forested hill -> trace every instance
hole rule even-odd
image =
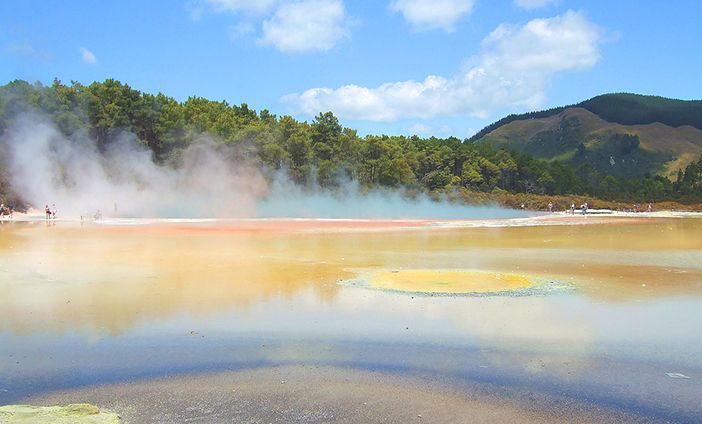
[[[516,193],[595,196],[603,199],[645,201],[674,200],[697,203],[702,200],[702,144],[697,143],[702,130],[691,126],[674,127],[658,122],[644,132],[632,126],[611,123],[583,107],[565,108],[506,118],[507,123],[487,132],[480,142],[450,138],[371,135],[360,137],[355,130],[343,127],[331,112],[320,112],[311,122],[299,121],[289,116],[276,116],[267,110],[255,111],[246,104],[235,105],[194,96],[180,102],[165,94],[145,93],[112,79],[85,85],[75,82],[65,84],[55,79],[50,86],[18,80],[0,87],[0,200],[21,203],[21,194],[13,189],[10,171],[13,166],[9,143],[23,142],[11,137],[15,122],[20,117],[51,122],[66,141],[91,139],[99,151],[107,152],[114,141],[129,136],[150,150],[155,162],[164,166],[177,166],[185,150],[206,135],[212,137],[218,146],[233,147],[238,155],[231,160],[256,164],[268,175],[285,173],[291,181],[305,187],[335,190],[352,179],[362,190],[384,187],[401,189],[408,192],[449,193],[468,198],[474,193]],[[606,109],[623,122],[645,122],[652,115],[671,124],[682,122],[699,125],[699,102],[681,102],[629,95],[607,95],[582,103],[595,110]],[[632,113],[626,105],[639,100],[651,106],[646,113]],[[661,170],[673,163],[681,170],[670,178],[651,171]],[[673,143],[669,138],[671,128],[677,131]],[[677,151],[659,146],[676,144]],[[626,132],[633,128],[640,133]]]
[[[576,105],[586,109],[607,121],[627,125],[643,125],[657,122],[672,127],[677,127],[688,125],[702,130],[702,100],[694,100],[690,101],[626,93],[600,95]]]
[[[576,105],[518,115],[511,115],[487,127],[471,139],[475,142],[517,151],[547,160],[556,160],[574,167],[587,166],[604,175],[610,175],[618,179],[627,178],[642,178],[647,175],[662,175],[674,180],[702,155],[702,101],[686,101],[631,94],[609,94],[592,98]]]
[[[520,120],[545,118],[556,115],[569,108],[579,107],[587,110],[607,121],[627,125],[644,125],[658,122],[673,127],[688,125],[702,130],[702,100],[679,100],[655,96],[626,93],[614,93],[597,96],[574,105],[564,106],[521,114],[511,114],[489,125],[471,137],[470,141],[477,141],[494,130],[513,121]]]

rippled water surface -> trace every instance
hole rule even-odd
[[[472,228],[416,222],[386,226],[367,222],[322,223],[293,221],[227,222],[152,222],[136,225],[57,223],[6,223],[0,229],[0,404],[54,389],[199,371],[283,364],[339,365],[460,380],[476,380],[573,397],[658,418],[685,421],[702,419],[698,400],[702,397],[702,223],[695,219],[610,220],[586,225],[493,226]]]

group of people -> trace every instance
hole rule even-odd
[[[636,212],[634,213],[642,212],[642,208],[639,204],[635,204],[629,209],[623,209],[624,212]],[[653,212],[653,205],[652,203],[648,203],[648,205],[646,209],[646,212]]]
[[[641,212],[642,210],[638,204],[635,204],[632,209],[623,209],[624,212]],[[588,203],[584,202],[580,207],[581,212],[583,215],[587,214],[589,207]],[[565,211],[573,216],[575,213],[576,207],[575,203],[571,203],[570,208]],[[550,213],[554,212],[554,206],[553,202],[548,202],[548,210]],[[649,202],[645,212],[653,212],[653,204]],[[524,208],[523,204],[521,208]]]
[[[568,213],[572,215],[576,214],[575,213],[576,206],[574,202],[572,202],[570,206],[566,211]],[[589,208],[587,201],[580,206],[581,211],[583,215],[587,214],[587,212]],[[549,202],[548,205],[548,210],[550,213],[554,212],[554,206],[553,202]]]
[[[4,205],[4,203],[0,203],[0,217],[4,217],[6,216],[10,218],[13,218],[14,211],[14,207],[11,204],[7,206]]]
[[[52,219],[56,219],[57,211],[56,206],[54,203],[51,208],[47,205],[45,205],[45,215],[47,220]]]
[[[582,215],[586,215],[589,208],[588,202],[584,202],[584,203],[580,205],[580,208]],[[569,213],[572,215],[576,214],[575,213],[576,205],[572,202],[569,209]]]

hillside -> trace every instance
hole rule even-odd
[[[659,122],[668,126],[677,127],[688,125],[702,130],[702,100],[691,101],[672,99],[656,96],[650,96],[625,93],[619,93],[596,96],[577,105],[590,111],[610,122],[614,122],[626,125],[646,124]]]
[[[511,115],[499,121],[477,134],[472,140],[498,147],[505,147],[543,159],[560,161],[575,166],[588,165],[601,173],[618,177],[640,177],[648,173],[675,177],[678,171],[697,160],[702,153],[702,101],[686,101],[628,94],[612,94],[595,97],[576,105],[520,115]]]
[[[372,135],[360,137],[354,129],[344,128],[332,112],[322,112],[310,122],[251,109],[243,102],[240,106],[194,96],[180,102],[166,95],[141,92],[120,81],[110,79],[85,85],[76,82],[66,85],[55,79],[50,86],[18,80],[0,86],[0,203],[19,205],[40,205],[55,193],[79,191],[77,182],[103,180],[115,187],[133,186],[136,196],[147,188],[158,193],[168,184],[162,175],[177,175],[197,179],[201,175],[191,169],[203,151],[222,160],[219,166],[207,167],[203,175],[220,168],[225,175],[199,179],[204,188],[238,180],[229,174],[240,167],[255,170],[258,182],[271,183],[281,180],[303,190],[325,190],[339,194],[351,184],[364,192],[389,189],[412,196],[425,193],[438,198],[459,195],[473,199],[510,194],[580,196],[630,202],[674,200],[690,204],[702,202],[702,129],[699,120],[699,102],[685,102],[640,96],[609,95],[583,102],[583,107],[565,107],[522,115],[512,115],[485,129],[477,143],[469,139]]]

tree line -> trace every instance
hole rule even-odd
[[[67,138],[88,133],[103,150],[123,133],[132,133],[151,152],[158,163],[177,163],[181,153],[204,133],[212,135],[219,143],[236,147],[240,155],[271,172],[285,172],[297,185],[333,189],[352,179],[365,190],[379,187],[400,188],[416,192],[442,193],[449,192],[526,193],[556,195],[584,195],[615,200],[645,202],[667,200],[698,202],[702,199],[702,158],[679,172],[676,182],[659,175],[628,179],[603,174],[587,162],[574,167],[555,160],[548,161],[467,139],[408,136],[370,135],[360,137],[354,129],[343,127],[331,111],[319,113],[311,122],[299,121],[290,116],[276,116],[267,110],[255,111],[245,103],[235,105],[194,96],[180,102],[166,95],[144,93],[114,79],[85,85],[75,82],[66,85],[57,79],[49,86],[17,80],[0,87],[0,138],[4,136],[13,118],[22,112],[39,111],[48,116]],[[0,172],[0,195],[8,193],[7,176]],[[0,162],[6,159],[0,149]]]

